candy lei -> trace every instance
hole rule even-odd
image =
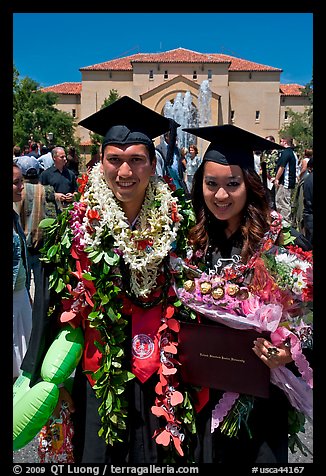
[[[288,329],[284,327],[279,327],[273,332],[271,332],[270,337],[273,344],[277,346],[285,342],[289,344],[292,357],[303,378],[311,389],[313,386],[313,382],[312,371],[307,360],[302,352],[300,341],[296,335]],[[253,268],[255,265],[255,261],[261,252],[269,250],[275,242],[282,228],[282,216],[275,211],[272,211],[271,215],[272,221],[270,228],[265,234],[261,242],[261,246],[259,252],[251,258],[247,264],[247,268]],[[211,427],[211,432],[212,432],[219,427],[240,396],[239,394],[232,392],[224,392],[220,400],[217,404],[212,412]]]

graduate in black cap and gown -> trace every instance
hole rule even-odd
[[[181,215],[187,211],[180,191],[177,199],[167,183],[155,176],[156,159],[153,139],[169,130],[170,120],[126,96],[79,122],[81,126],[104,136],[101,161],[93,167],[89,175],[79,179],[81,198],[63,212],[49,231],[49,238],[43,250],[46,262],[43,269],[44,285],[44,296],[36,296],[35,306],[36,322],[28,351],[22,367],[31,377],[32,386],[40,379],[40,369],[47,350],[61,327],[68,324],[82,328],[85,341],[83,354],[75,373],[71,396],[63,386],[59,398],[69,404],[74,424],[74,455],[76,463],[96,463],[137,464],[179,460],[183,462],[181,446],[183,438],[173,408],[180,403],[180,395],[176,388],[172,359],[175,347],[171,340],[177,324],[171,317],[174,311],[169,301],[176,300],[173,285],[175,271],[170,270],[170,251],[184,253],[187,220]],[[182,239],[182,249],[177,249],[180,232]],[[169,317],[170,326],[164,324]],[[171,446],[173,455],[169,457]]]
[[[235,279],[238,269],[240,279],[246,275],[242,264],[246,265],[261,248],[266,239],[273,237],[277,245],[282,244],[282,226],[275,235],[269,234],[272,224],[281,223],[280,216],[272,216],[263,184],[254,167],[253,150],[264,150],[281,147],[245,130],[232,125],[223,125],[198,128],[188,128],[183,130],[210,142],[200,166],[194,176],[192,195],[192,202],[196,217],[197,223],[190,231],[190,241],[194,248],[197,264],[204,263],[201,270],[217,270],[221,273],[224,266],[229,265]],[[289,402],[283,391],[274,385],[270,385],[270,395],[269,399],[256,397],[247,424],[251,432],[251,439],[245,424],[242,424],[236,437],[230,437],[220,431],[220,426],[211,434],[211,415],[215,405],[219,400],[223,392],[210,389],[210,400],[198,417],[198,433],[202,435],[203,461],[210,462],[241,464],[268,463],[286,463],[288,456],[288,416]],[[260,338],[253,342],[253,352],[268,366],[272,368],[293,363],[290,351],[284,344],[280,345],[276,355],[271,357],[269,350],[273,345],[268,339]],[[310,243],[295,231],[296,239],[294,243],[306,250],[311,250]],[[202,316],[202,323],[213,323]]]

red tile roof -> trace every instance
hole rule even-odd
[[[304,86],[297,84],[281,84],[280,87],[280,91],[281,95],[286,96],[301,96],[302,94],[302,89],[304,89]]]
[[[229,64],[229,71],[269,71],[282,72],[281,69],[245,60],[228,55],[212,53],[200,53],[190,50],[182,48],[175,49],[160,53],[139,53],[132,55],[89,66],[80,68],[80,71],[122,70],[132,70],[133,66],[133,63],[146,63],[150,62],[161,63],[196,63]]]
[[[106,71],[110,70],[131,71],[134,63],[147,63],[151,62],[160,63],[196,63],[229,64],[229,71],[265,71],[282,72],[281,69],[245,60],[224,54],[208,53],[201,53],[182,48],[175,49],[160,53],[140,53],[81,68],[80,71]],[[45,92],[52,92],[60,94],[81,94],[82,82],[67,82],[60,84],[40,89]],[[286,96],[300,96],[303,86],[296,84],[284,84],[280,86],[280,94]]]
[[[230,61],[229,71],[263,71],[278,72],[282,72],[282,69],[261,64],[257,63],[247,60],[245,60],[228,55],[222,54],[217,54],[213,56],[215,56],[222,59]]]
[[[42,93],[43,92],[51,92],[59,94],[67,94],[76,95],[81,94],[82,84],[81,82],[66,82],[64,83],[63,83],[52,86],[41,88]]]

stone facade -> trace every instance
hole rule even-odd
[[[193,107],[198,108],[198,98],[201,84],[207,79],[212,94],[211,101],[211,125],[233,124],[262,136],[273,135],[278,142],[278,133],[287,121],[287,111],[303,112],[309,104],[309,99],[301,94],[302,85],[280,85],[281,69],[264,65],[222,54],[205,54],[179,48],[167,52],[151,54],[138,54],[86,67],[79,68],[83,78],[81,83],[65,83],[46,88],[42,90],[57,92],[59,99],[56,107],[73,115],[77,122],[99,110],[112,89],[116,89],[120,97],[127,95],[162,115],[167,101],[173,101],[178,93],[184,95],[188,90],[191,94]],[[90,142],[89,131],[77,125],[76,135],[79,139],[84,154],[89,155]]]

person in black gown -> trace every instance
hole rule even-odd
[[[196,217],[197,223],[190,231],[190,241],[198,258],[193,260],[203,271],[216,270],[220,272],[227,263],[247,263],[260,247],[271,226],[271,213],[265,189],[260,178],[254,170],[253,149],[269,149],[268,141],[244,130],[231,125],[183,129],[187,132],[210,141],[201,165],[195,173],[192,194],[192,202]],[[270,385],[270,395],[268,399],[255,397],[253,409],[249,414],[248,425],[252,435],[251,439],[245,425],[241,425],[237,438],[228,437],[217,428],[211,435],[211,413],[223,392],[210,389],[210,402],[198,416],[198,432],[202,437],[203,461],[208,462],[248,464],[261,463],[286,463],[288,459],[288,412],[290,404],[283,391],[274,385]],[[273,344],[265,338],[259,338],[253,344],[253,352],[270,368],[286,365],[295,370],[289,349],[283,344],[279,346],[277,357],[270,358],[268,350]],[[304,236],[292,229],[296,244],[304,250],[312,250],[311,246]],[[276,245],[282,245],[282,229],[274,238]],[[200,322],[212,324],[203,314]]]
[[[171,121],[126,96],[80,122],[82,126],[104,136],[101,162],[94,166],[88,177],[80,179],[81,199],[73,204],[73,208],[64,211],[54,224],[42,254],[46,259],[43,269],[44,295],[36,296],[34,329],[27,354],[22,366],[23,370],[31,375],[31,386],[40,380],[40,369],[45,355],[60,328],[66,323],[82,327],[85,343],[83,355],[75,371],[71,395],[61,385],[59,401],[54,413],[58,412],[62,400],[68,403],[74,426],[74,458],[76,463],[95,463],[142,464],[163,462],[167,457],[165,445],[157,443],[153,436],[165,423],[151,412],[157,398],[158,370],[165,353],[160,347],[162,334],[160,330],[162,316],[175,296],[172,286],[173,277],[169,267],[169,256],[182,229],[182,209],[167,183],[154,177],[156,161],[153,139],[169,130]],[[91,322],[90,314],[104,317]],[[85,272],[92,276],[91,280],[82,278]],[[50,252],[53,246],[57,249],[56,257]],[[169,394],[175,390],[168,388]]]

